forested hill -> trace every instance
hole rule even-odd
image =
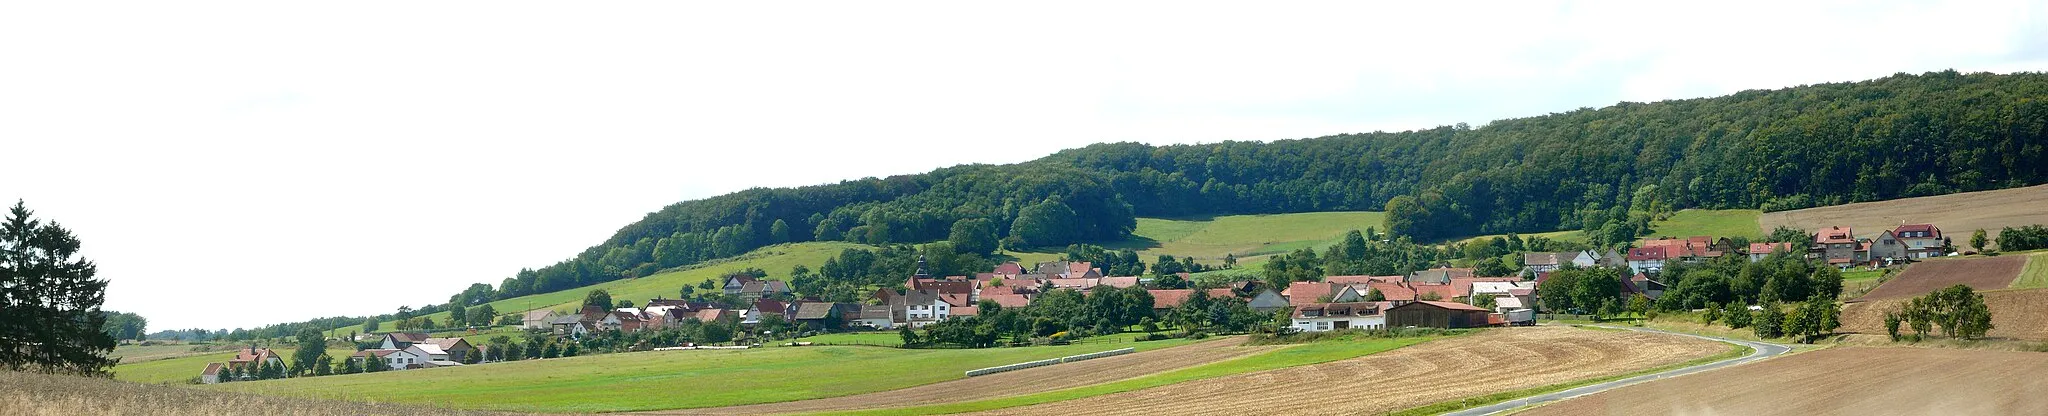
[[[1008,245],[1045,246],[1128,237],[1136,217],[1383,209],[1389,211],[1389,231],[1425,240],[1458,235],[1588,228],[1632,235],[1632,224],[1647,223],[1645,214],[1687,207],[1784,209],[2027,185],[2048,182],[2048,75],[2031,73],[2004,75],[1940,72],[1856,82],[1741,92],[1730,96],[1621,105],[1494,122],[1475,129],[1460,125],[1418,131],[1337,135],[1311,139],[1190,145],[1099,144],[1016,165],[965,165],[918,174],[797,188],[757,189],[670,205],[622,229],[612,238],[554,266],[519,273],[493,288],[481,283],[453,299],[463,304],[571,288],[739,253],[778,242],[824,240],[884,243],[940,240],[956,230],[997,233]]]

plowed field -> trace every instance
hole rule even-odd
[[[1987,306],[1992,312],[1993,329],[1987,333],[1987,337],[2039,340],[2048,340],[2048,289],[2026,289],[2022,290],[2003,290],[1982,292]],[[1843,326],[1839,332],[1886,335],[1882,315],[1887,309],[1901,306],[1911,298],[1898,298],[1879,301],[1850,303],[1844,306],[1841,319]],[[1902,326],[1902,332],[1910,331]]]
[[[1104,358],[1001,373],[924,385],[902,389],[841,397],[741,406],[676,410],[673,414],[769,414],[837,411],[914,406],[969,401],[1036,393],[1109,382],[1235,358],[1280,348],[1276,346],[1240,346],[1244,339],[1239,337]]]
[[[1861,297],[1857,301],[1867,301],[1918,297],[1937,290],[1959,284],[1967,285],[1978,291],[2004,289],[2010,286],[2027,263],[2028,256],[2001,256],[1995,257],[1960,259],[1934,259],[1913,264],[1903,272]]]
[[[1358,414],[1383,413],[1468,397],[1619,374],[1686,361],[1727,351],[1728,345],[1689,337],[1629,331],[1600,331],[1563,327],[1497,328],[1476,335],[1440,340],[1350,360],[1222,377],[1090,398],[997,410],[986,414],[1103,415],[1244,414]]]
[[[1838,347],[1772,359],[1719,370],[1644,383],[1563,401],[1521,413],[1527,415],[2034,415],[2048,414],[2048,379],[2038,376],[2048,370],[2048,353],[1938,349]]]

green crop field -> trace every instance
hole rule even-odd
[[[1761,212],[1757,210],[1715,210],[1685,209],[1671,215],[1665,220],[1652,222],[1652,236],[1661,237],[1665,236],[1682,238],[1693,236],[1730,237],[1748,237],[1754,239],[1764,237],[1758,221]]]
[[[886,346],[899,346],[903,343],[899,333],[891,331],[877,331],[873,332],[836,333],[819,335],[797,339],[796,342],[810,342],[822,345],[863,345]]]
[[[196,378],[203,372],[208,363],[225,362],[235,356],[235,351],[215,352],[142,362],[118,364],[113,370],[115,380],[143,383],[184,383]],[[340,365],[342,360],[355,352],[353,349],[328,349],[328,355],[335,358],[336,365]],[[288,362],[294,349],[281,349],[276,349]]]
[[[2028,254],[2028,262],[2011,287],[2016,289],[2037,288],[2048,288],[2048,251],[2043,251]]]
[[[1088,343],[1075,345],[1015,348],[910,350],[859,346],[827,346],[724,350],[663,351],[612,354],[458,367],[224,384],[205,387],[261,394],[396,403],[414,403],[470,409],[547,412],[600,412],[692,408],[776,402],[875,392],[962,378],[965,370],[1129,347],[1145,350],[1187,344],[1183,339],[1148,342]]]
[[[713,263],[687,270],[666,272],[640,278],[620,280],[555,292],[531,295],[491,302],[492,308],[502,314],[513,314],[532,309],[551,309],[561,312],[572,312],[590,290],[605,289],[617,300],[632,300],[639,303],[657,296],[677,298],[681,287],[715,279],[725,273],[751,267],[767,270],[773,278],[784,278],[792,267],[799,264],[815,268],[844,249],[865,246],[856,244],[836,242],[808,242],[765,247],[727,262]],[[351,332],[364,333],[360,325],[339,328],[326,334],[331,337],[344,336]],[[394,320],[380,323],[379,332],[388,332],[396,329]],[[426,315],[438,322],[445,322],[449,314],[443,312]]]

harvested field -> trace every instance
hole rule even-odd
[[[2024,289],[2020,290],[1999,290],[1982,292],[1987,306],[1991,311],[1993,328],[1986,337],[2037,340],[2048,340],[2048,289]],[[1887,334],[1883,325],[1883,314],[1887,309],[1901,306],[1911,298],[1897,298],[1887,300],[1851,303],[1844,306],[1841,317],[1842,327],[1839,332],[1881,335]]]
[[[1620,374],[1691,360],[1727,351],[1727,344],[1687,337],[1631,331],[1602,331],[1563,327],[1495,328],[1479,334],[1431,342],[1350,360],[1214,378],[1082,399],[996,410],[987,414],[1102,414],[1125,415],[1192,414],[1339,414],[1384,413],[1462,398]],[[1391,380],[1400,380],[1399,394],[1382,394]]]
[[[994,374],[888,391],[820,399],[754,405],[676,410],[675,414],[767,414],[839,411],[914,406],[970,401],[1043,392],[1104,383],[1236,358],[1280,348],[1282,346],[1242,346],[1243,337],[1225,339],[1098,359]]]
[[[2009,288],[2029,259],[2025,256],[2003,256],[1995,257],[1960,259],[1932,259],[1911,265],[1902,272],[1856,300],[1867,301],[1916,297],[1958,284],[1963,284],[1979,291]]]
[[[2037,376],[2048,371],[2048,353],[1900,348],[1839,347],[1771,359],[1714,371],[1649,382],[1567,400],[1531,409],[1523,415],[1634,415],[1657,414],[1707,415],[1802,415],[1957,414],[1997,415],[2048,414],[2048,380]]]
[[[424,415],[463,415],[492,413],[449,410],[417,405],[382,405],[311,399],[274,397],[143,384],[103,379],[0,371],[0,408],[0,416],[29,415],[217,415],[228,414],[299,415],[303,416],[389,414]]]
[[[1966,245],[1971,231],[1985,229],[1995,241],[1999,228],[2048,223],[2048,211],[2039,207],[2048,206],[2048,184],[2029,187],[1870,202],[1765,213],[1759,219],[1760,230],[1765,233],[1781,225],[1809,231],[1828,226],[1841,225],[1854,227],[1861,237],[1871,237],[1881,230],[1894,228],[1901,224],[1930,223],[1942,228],[1958,246]]]

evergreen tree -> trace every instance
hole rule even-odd
[[[324,376],[332,374],[334,359],[330,356],[322,354],[316,362],[313,372],[314,376]]]
[[[320,331],[313,328],[302,328],[296,336],[296,349],[293,354],[293,369],[301,371],[313,369],[318,361],[325,356],[326,342]]]
[[[100,311],[107,282],[96,278],[96,265],[91,261],[76,257],[81,243],[66,229],[54,222],[42,223],[19,200],[0,227],[0,370],[23,370],[100,376],[118,360],[105,357],[115,346],[115,339],[103,330],[106,318]]]

